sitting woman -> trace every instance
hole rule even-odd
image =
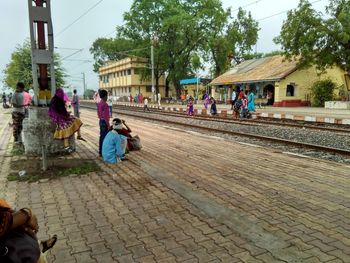
[[[55,235],[48,240],[39,242],[36,237],[39,228],[36,216],[34,215],[30,209],[24,208],[17,211],[12,210],[5,200],[0,199],[0,262],[15,262],[22,263],[20,262],[37,263],[43,263],[47,262],[43,253],[52,248],[55,244],[57,240],[57,236]]]
[[[56,125],[56,129],[54,135],[54,139],[64,140],[64,146],[67,150],[71,150],[69,147],[69,138],[74,135],[75,131],[78,134],[77,139],[86,141],[81,137],[80,130],[82,123],[80,119],[76,118],[68,113],[65,105],[64,96],[64,91],[60,88],[56,90],[55,96],[51,100],[49,111],[49,116],[53,121]]]
[[[127,160],[126,156],[125,158],[125,153],[127,145],[127,137],[118,133],[123,127],[122,121],[121,120],[116,118],[117,119],[113,119],[112,131],[111,129],[106,136],[103,141],[102,150],[102,157],[105,162],[111,164],[116,164],[121,160]]]

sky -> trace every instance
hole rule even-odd
[[[112,37],[116,26],[123,24],[123,15],[131,7],[133,0],[51,0],[52,10],[52,18],[54,30],[55,51],[61,55],[61,58],[70,57],[63,60],[63,66],[69,76],[66,80],[68,85],[77,89],[80,94],[83,92],[83,72],[86,77],[86,85],[88,89],[98,89],[98,77],[93,71],[93,58],[89,51],[90,48],[95,39],[107,36]],[[260,29],[259,34],[259,39],[256,48],[256,52],[267,52],[279,49],[273,42],[273,38],[279,35],[280,29],[283,22],[286,18],[286,11],[297,7],[299,0],[222,0],[223,6],[226,8],[230,7],[236,13],[237,8],[241,6],[246,10],[250,11],[255,19],[258,20]],[[12,0],[10,1],[3,1],[0,11],[0,33],[1,37],[0,46],[0,90],[3,85],[2,82],[4,76],[3,71],[17,45],[22,44],[29,36],[28,0]],[[322,11],[329,1],[326,0],[310,0],[313,4],[314,8]],[[95,5],[93,9],[75,23],[71,23]],[[78,49],[84,50],[77,52]]]

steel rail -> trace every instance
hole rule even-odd
[[[330,153],[334,153],[343,155],[350,156],[350,151],[348,150],[319,145],[302,142],[292,141],[284,139],[273,137],[248,133],[233,131],[223,130],[225,129],[212,128],[199,125],[184,123],[179,122],[175,121],[160,119],[148,116],[147,117],[134,114],[131,113],[119,112],[115,110],[113,111],[122,115],[134,117],[144,119],[170,124],[177,125],[204,130],[211,132],[216,132],[230,135],[239,136],[257,139],[268,141],[300,147],[323,151]],[[81,108],[96,109],[96,107],[86,106],[88,105],[81,104]]]
[[[216,116],[210,117],[204,117],[196,114],[195,118],[201,120],[215,121],[225,123],[231,123],[249,126],[253,126],[258,124],[280,126],[304,129],[333,132],[349,134],[350,136],[350,130],[345,129],[341,128],[327,127],[317,126],[310,124],[289,123],[283,121],[279,122],[277,121],[259,120],[255,119],[251,120],[244,120],[232,119],[225,117]],[[164,115],[181,117],[184,118],[192,118],[181,112],[169,111],[165,111],[154,108],[152,108],[153,113],[159,113]],[[122,105],[118,105],[113,108],[120,108],[132,111],[142,111],[142,107],[126,106]]]

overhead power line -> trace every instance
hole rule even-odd
[[[92,10],[96,7],[105,0],[101,0],[99,1],[92,6],[86,11],[72,22],[56,34],[56,38],[57,37],[67,30],[78,21],[86,15]]]
[[[243,8],[251,6],[256,4],[262,1],[263,0],[256,0],[256,1],[249,3],[245,5],[241,6],[240,7],[233,10],[232,12],[238,11],[240,8]]]
[[[270,15],[256,20],[259,21],[265,20],[282,14],[283,14],[288,12],[294,9],[289,9],[287,10],[286,10]],[[323,0],[317,0],[315,1],[309,3],[312,4],[322,1]]]

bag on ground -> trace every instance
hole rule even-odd
[[[130,141],[131,146],[132,144],[132,150],[141,150],[142,146],[140,139],[138,135],[135,136],[129,139]]]

